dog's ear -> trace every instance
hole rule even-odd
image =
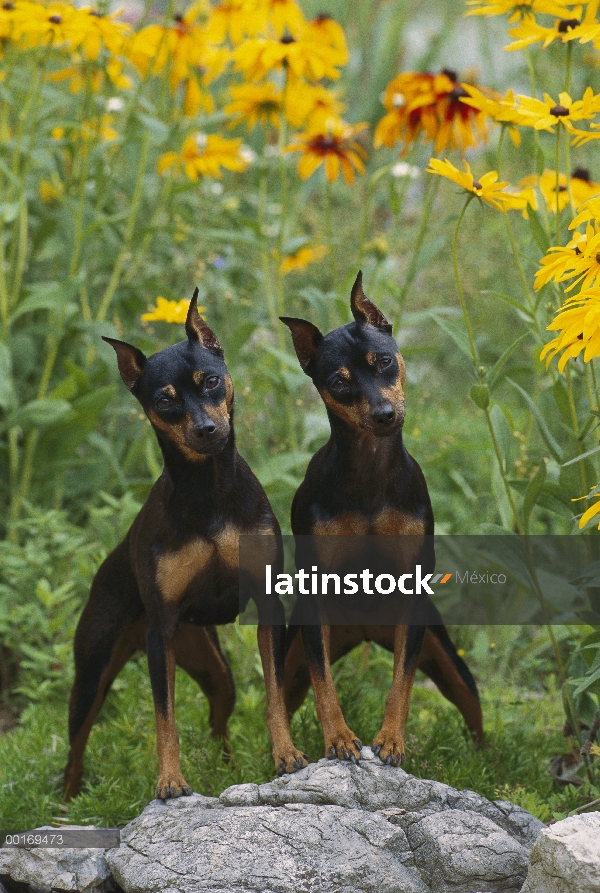
[[[113,347],[117,355],[117,361],[122,380],[128,389],[135,394],[138,385],[146,362],[146,356],[137,348],[125,342],[107,337],[102,336],[102,339]]]
[[[207,348],[223,357],[223,350],[218,340],[215,335],[206,323],[200,316],[197,309],[197,300],[199,291],[197,286],[190,303],[186,320],[185,327],[188,340],[191,344],[198,343],[203,347]]]
[[[280,320],[289,327],[292,335],[294,347],[301,366],[305,373],[311,375],[311,367],[323,340],[323,335],[317,327],[309,322],[298,318],[280,317]]]
[[[374,326],[381,329],[390,335],[392,332],[392,327],[378,308],[365,296],[362,286],[362,271],[359,271],[351,292],[351,309],[354,319],[360,324],[366,324]]]

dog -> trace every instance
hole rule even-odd
[[[64,778],[66,799],[77,794],[81,786],[84,751],[93,722],[113,681],[130,656],[140,647],[146,650],[155,710],[159,772],[155,795],[162,800],[192,793],[180,769],[179,742],[174,716],[175,666],[179,665],[197,681],[209,700],[211,735],[227,738],[227,722],[235,703],[234,682],[213,626],[233,622],[239,613],[238,546],[240,533],[267,536],[275,565],[282,562],[280,529],[261,484],[236,449],[233,424],[233,385],[217,338],[197,312],[197,288],[190,304],[185,325],[187,339],[146,358],[135,346],[110,338],[103,338],[114,348],[122,381],[142,406],[155,432],[164,458],[164,469],[123,542],[107,557],[94,578],[88,600],[77,627],[74,644],[75,676],[69,707],[70,752]],[[275,765],[280,774],[307,766],[307,758],[293,746],[283,692],[285,624],[271,624],[281,607],[266,600],[257,586],[258,638],[267,695],[267,719]],[[270,624],[261,622],[268,614]]]
[[[405,535],[422,544],[420,559],[426,571],[433,571],[435,562],[433,547],[434,517],[423,472],[404,446],[402,432],[405,413],[405,365],[384,315],[364,295],[360,271],[351,292],[351,310],[355,321],[324,336],[314,324],[298,318],[280,317],[291,331],[294,347],[302,369],[312,380],[326,406],[331,428],[330,440],[313,457],[292,503],[292,531],[296,537],[338,536],[361,535],[395,536]],[[430,676],[445,697],[459,708],[476,744],[483,739],[482,715],[476,684],[466,664],[458,654],[433,604],[433,625],[355,626],[302,625],[301,630],[292,620],[288,633],[284,680],[286,704],[290,715],[299,707],[312,683],[318,717],[323,728],[326,757],[358,761],[362,744],[344,720],[331,674],[331,664],[363,641],[374,641],[394,653],[393,683],[386,703],[382,728],[373,741],[374,752],[385,764],[399,766],[405,761],[404,735],[412,685],[417,666]]]

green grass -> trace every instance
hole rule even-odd
[[[67,806],[62,799],[61,782],[67,751],[66,696],[26,707],[18,727],[0,738],[0,815],[3,828],[23,829],[44,823],[118,825],[134,818],[152,798],[157,772],[153,707],[145,659],[131,661],[118,678],[92,732],[86,755],[85,783],[82,793]],[[489,798],[501,797],[514,800],[545,820],[585,803],[586,792],[569,787],[558,791],[547,769],[547,760],[566,748],[560,731],[563,719],[560,697],[551,677],[547,688],[527,689],[496,672],[494,681],[481,685],[486,735],[485,747],[477,751],[469,740],[459,713],[421,678],[414,689],[408,725],[406,771],[458,787],[472,789]],[[183,773],[195,791],[214,796],[233,783],[264,782],[273,777],[269,738],[264,720],[265,700],[254,628],[228,627],[221,635],[238,684],[237,704],[230,723],[232,759],[224,763],[219,743],[209,737],[207,702],[195,684],[180,670],[177,675],[176,714],[180,735]],[[378,729],[391,679],[392,657],[377,646],[362,646],[338,664],[334,671],[347,721],[365,744],[371,741]],[[323,755],[322,736],[311,695],[293,719],[293,740],[315,761]]]

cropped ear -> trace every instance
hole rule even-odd
[[[351,292],[351,309],[354,319],[360,324],[368,324],[379,328],[389,334],[392,334],[392,327],[381,312],[365,295],[362,288],[362,271],[359,271]]]
[[[320,346],[323,340],[323,336],[319,329],[311,323],[302,319],[286,317],[280,317],[281,321],[288,326],[291,332],[294,346],[298,359],[303,370],[309,375],[311,374],[310,368],[318,352]]]
[[[137,348],[125,342],[107,337],[102,336],[103,340],[111,345],[116,351],[119,370],[123,381],[127,387],[134,395],[140,380],[146,360],[146,356]]]
[[[206,323],[200,316],[197,309],[197,300],[199,291],[197,286],[190,303],[186,320],[185,327],[188,340],[191,344],[196,343],[217,353],[221,356],[223,355],[223,350],[215,335]]]

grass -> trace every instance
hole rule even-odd
[[[131,661],[116,681],[90,737],[87,753],[84,790],[69,804],[64,803],[61,791],[62,772],[67,757],[65,696],[26,707],[19,727],[0,737],[0,814],[4,829],[21,830],[41,824],[93,824],[111,826],[122,824],[136,816],[152,797],[157,775],[153,706],[145,658]],[[495,670],[481,686],[486,734],[486,745],[477,751],[467,737],[460,714],[421,678],[414,689],[407,731],[407,772],[462,788],[472,789],[487,797],[514,800],[545,821],[585,803],[585,792],[571,787],[557,790],[548,771],[547,760],[566,749],[560,732],[563,717],[560,697],[552,676],[544,687],[527,688]],[[273,777],[269,738],[264,720],[265,700],[253,627],[225,627],[222,637],[238,686],[237,703],[230,725],[233,756],[228,764],[222,760],[220,744],[209,737],[207,702],[197,687],[180,669],[177,676],[176,715],[180,734],[183,773],[195,791],[216,796],[229,785],[246,782],[264,783]],[[343,708],[350,727],[367,743],[374,739],[391,679],[392,657],[376,645],[365,645],[348,656],[334,668]],[[323,755],[323,744],[311,694],[292,722],[295,743],[315,761]],[[504,656],[493,655],[486,669],[499,668]]]

